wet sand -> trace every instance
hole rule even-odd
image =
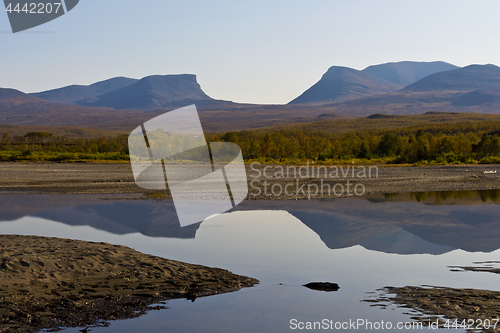
[[[411,319],[420,322],[426,326],[437,321],[439,327],[446,328],[447,323],[446,318],[450,327],[457,319],[457,325],[463,324],[468,331],[500,332],[500,322],[494,327],[487,327],[495,325],[495,319],[500,319],[500,292],[487,290],[473,289],[457,289],[444,287],[426,286],[407,286],[405,287],[386,287],[380,290],[380,295],[375,299],[366,299],[363,301],[373,303],[372,306],[377,306],[385,308],[395,305],[399,307],[408,308],[413,310]]]
[[[326,166],[326,170],[310,164],[308,173],[304,166],[261,165],[252,167],[247,165],[247,172],[249,187],[248,200],[292,200],[312,198],[331,198],[352,196],[354,187],[358,184],[363,184],[365,194],[435,191],[500,189],[500,165],[457,165],[420,167],[410,166],[390,166],[378,165],[378,175],[372,168],[372,176],[368,177],[368,166],[365,166],[367,177],[359,177],[362,166],[355,166],[354,178],[352,172],[354,166],[337,166],[338,177],[332,176],[333,166]],[[93,193],[97,194],[114,193],[152,193],[156,191],[142,189],[135,184],[130,164],[52,163],[23,163],[5,162],[0,164],[0,193]],[[280,192],[287,184],[291,184],[287,189],[291,196]],[[337,185],[335,194],[332,189],[337,184],[341,184],[345,192],[339,195],[341,187]],[[347,192],[347,180],[351,184],[351,193]],[[313,184],[318,185],[318,193],[315,193],[316,189]],[[281,167],[285,171],[284,175],[280,174]],[[498,171],[498,173],[484,173],[491,171]],[[358,186],[358,193],[363,189]],[[274,194],[272,188],[275,183]],[[328,192],[328,185],[332,190]],[[298,173],[293,173],[294,168]],[[311,190],[307,191],[310,184]]]
[[[500,274],[500,268],[499,266],[500,262],[498,261],[485,261],[483,262],[475,262],[474,261],[473,266],[447,266],[449,267],[451,271],[458,272],[487,272],[496,274]]]
[[[258,280],[234,274],[226,270],[184,263],[144,254],[124,246],[64,239],[30,236],[0,235],[0,332],[36,332],[43,328],[49,328],[102,325],[106,325],[106,321],[137,317],[149,310],[164,308],[166,300],[174,298],[186,298],[193,301],[200,297],[233,291],[258,284]]]
[[[466,288],[458,289],[446,287],[426,286],[407,286],[405,287],[386,287],[381,289],[372,297],[367,298],[362,301],[373,303],[372,306],[378,306],[385,309],[393,305],[400,307],[412,309],[411,319],[427,326],[433,323],[442,328],[452,328],[455,323],[470,332],[500,332],[500,291],[496,291]],[[448,266],[452,272],[486,272],[500,274],[499,261],[486,261],[484,262],[475,262],[473,266]]]

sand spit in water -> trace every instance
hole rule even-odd
[[[226,270],[179,262],[141,253],[124,246],[64,239],[30,236],[0,235],[0,332],[35,332],[44,328],[50,328],[99,325],[107,325],[104,321],[137,317],[152,309],[151,305],[160,303],[172,298],[186,298],[194,301],[198,297],[233,291],[258,284],[258,280],[234,274]]]
[[[457,289],[445,287],[425,286],[407,286],[405,287],[387,287],[380,289],[377,298],[368,298],[362,301],[374,303],[371,305],[385,308],[395,305],[399,307],[412,309],[412,320],[420,322],[424,325],[439,322],[439,327],[450,328],[457,319],[457,325],[465,324],[466,331],[500,332],[500,292],[487,290],[473,289]]]

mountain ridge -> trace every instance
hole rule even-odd
[[[95,99],[99,96],[114,90],[122,88],[138,81],[139,80],[125,77],[116,77],[101,81],[88,85],[72,85],[50,90],[29,94],[31,95],[51,102],[75,104],[78,105],[83,102]]]
[[[482,65],[474,64],[465,67],[449,71],[440,72],[427,76],[420,80],[405,87],[403,91],[421,92],[434,91],[470,91],[478,89],[487,89],[500,90],[500,67],[492,64],[488,64]]]
[[[369,66],[362,71],[400,85],[406,86],[422,79],[427,76],[432,74],[449,70],[458,69],[459,67],[449,63],[441,61],[426,62],[406,61],[399,62],[392,62]]]
[[[130,85],[116,90],[111,91],[98,97],[95,101],[82,103],[79,105],[87,106],[111,107],[117,109],[139,109],[143,108],[147,109],[164,107],[180,101],[185,101],[188,103],[192,103],[196,101],[208,101],[213,99],[204,93],[197,81],[196,75],[190,74],[180,74],[176,75],[154,75],[145,77]]]
[[[404,87],[393,83],[367,73],[346,67],[336,66],[331,66],[319,81],[312,86],[296,98],[287,104],[301,104],[315,102],[322,102],[338,100],[345,100],[363,96],[380,94],[395,91]]]
[[[92,101],[87,101],[84,106],[74,104],[54,103],[11,88],[0,89],[0,124],[36,126],[80,126],[128,131],[145,121],[170,110],[192,104],[196,104],[204,128],[209,131],[241,130],[295,123],[316,121],[329,117],[365,117],[373,114],[390,115],[399,115],[422,114],[428,112],[459,112],[493,114],[498,114],[500,109],[500,67],[489,65],[473,65],[432,74],[399,90],[388,92],[373,92],[370,85],[358,89],[356,80],[373,83],[372,76],[357,70],[335,66],[331,67],[334,81],[340,78],[347,90],[337,90],[347,95],[330,96],[327,89],[327,99],[303,104],[265,105],[236,103],[214,99],[204,93],[197,81],[195,75],[189,74],[166,76],[161,75],[147,77],[127,86],[104,94]],[[182,84],[173,83],[173,78],[180,80]],[[389,83],[390,90],[395,89],[395,84]],[[352,85],[345,85],[345,81]]]

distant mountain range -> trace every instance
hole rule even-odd
[[[51,102],[62,103],[66,103],[84,106],[109,107],[117,109],[150,109],[174,106],[179,102],[183,102],[184,104],[195,103],[199,101],[213,101],[213,99],[206,95],[202,90],[196,79],[196,75],[183,74],[179,75],[155,75],[146,77],[140,80],[121,77],[114,78],[104,81],[99,82],[86,86],[78,85],[74,85],[52,90],[31,94],[32,95],[46,100]]]
[[[344,67],[334,66],[329,68],[320,80],[298,97],[290,102],[290,104],[299,104],[315,102],[322,102],[336,100],[346,100],[364,96],[382,94],[399,90],[404,87],[402,86],[373,75],[350,68]]]
[[[452,70],[435,73],[427,76],[420,80],[409,85],[398,91],[380,95],[373,95],[345,101],[324,103],[322,105],[331,107],[334,114],[348,114],[352,116],[365,116],[369,113],[402,114],[419,114],[431,111],[456,112],[499,113],[500,107],[500,67],[489,64],[487,65],[472,65]]]
[[[420,80],[405,87],[402,91],[423,92],[427,92],[432,91],[436,92],[447,91],[469,91],[479,89],[487,89],[500,90],[500,67],[490,64],[487,65],[471,65],[466,67],[453,70],[440,72],[427,76]]]
[[[421,62],[403,61],[401,62],[394,62],[383,64],[370,66],[364,69],[362,72],[370,74],[402,86],[406,86],[418,81],[429,75],[440,72],[458,69],[459,67],[442,61],[430,62]]]
[[[137,82],[139,80],[123,77],[117,77],[107,80],[98,82],[87,86],[83,85],[72,85],[57,89],[31,94],[32,95],[51,102],[75,104],[92,102],[99,96],[107,93],[130,85]]]
[[[197,105],[204,126],[213,131],[247,129],[296,122],[317,121],[326,117],[364,117],[374,114],[422,114],[430,111],[451,112],[500,113],[500,67],[493,65],[472,65],[461,68],[445,62],[415,62],[405,61],[370,66],[362,70],[336,66],[330,67],[320,80],[286,105],[264,105],[242,104],[212,98],[203,91],[195,76],[190,74],[149,76],[139,80],[123,77],[118,77],[88,85],[74,85],[31,94],[26,94],[14,89],[0,89],[0,124],[51,126],[80,126],[128,131],[136,122],[172,109],[191,104]]]
[[[432,74],[458,69],[459,67],[453,65],[445,62],[417,62],[403,61],[405,62],[392,63],[370,66],[361,71],[349,68],[334,66],[329,69],[319,81],[301,95],[290,102],[290,104],[323,102],[352,100],[356,98],[383,94],[401,90],[406,86],[410,85]]]
[[[52,102],[73,104],[81,106],[106,107],[117,109],[156,109],[174,107],[191,103],[209,105],[215,108],[233,106],[231,102],[216,100],[205,94],[196,79],[196,75],[183,74],[179,75],[156,75],[144,77],[140,80],[123,77],[118,77],[85,86],[81,85],[73,85],[52,90],[35,93],[30,95]],[[357,98],[384,94],[400,90],[432,74],[459,68],[446,62],[405,62],[392,63],[370,66],[361,71],[346,67],[332,66],[317,83],[293,100],[289,104],[302,104],[324,102],[353,100]]]
[[[199,101],[213,100],[203,92],[194,75],[182,74],[184,75],[158,75],[146,77],[130,85],[108,92],[97,97],[95,101],[88,102],[84,101],[79,102],[79,105],[90,106],[111,107],[117,109],[144,109],[159,108],[172,105],[181,101],[186,104],[195,103]]]
[[[41,99],[34,97],[17,90],[8,88],[0,88],[0,102],[3,105],[24,103],[35,102],[43,102]]]
[[[416,62],[404,61],[370,66],[361,71],[345,67],[331,66],[318,82],[288,104],[341,103],[336,106],[341,109],[353,105],[369,107],[373,104],[397,105],[404,103],[415,106],[426,104],[436,104],[437,100],[451,107],[462,106],[473,106],[499,102],[500,92],[500,68],[494,65],[471,65],[463,68],[444,62]],[[122,77],[118,77],[85,86],[73,85],[57,89],[36,93],[30,95],[51,102],[72,104],[82,106],[145,110],[170,108],[194,103],[209,109],[239,107],[236,103],[213,99],[206,94],[198,83],[195,75],[183,74],[179,75],[156,75],[143,78],[139,80]],[[414,96],[409,93],[427,93],[418,95],[418,104],[414,103]],[[442,106],[435,111],[445,111]],[[453,91],[454,96],[448,96]],[[412,109],[405,113],[412,113]]]

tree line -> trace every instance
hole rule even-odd
[[[317,131],[308,131],[300,129],[285,129],[273,131],[242,131],[208,135],[209,141],[221,141],[237,143],[241,148],[245,160],[258,160],[262,162],[276,162],[280,163],[297,162],[308,160],[329,163],[335,163],[339,161],[360,160],[372,160],[376,159],[391,163],[437,163],[441,164],[452,163],[500,163],[500,122],[480,122],[446,123],[441,124],[421,125],[400,128],[393,130],[368,130],[339,134],[333,134]]]
[[[14,135],[5,132],[1,137],[0,142],[0,160],[45,160],[54,161],[77,160],[128,160],[128,154],[127,135],[122,135],[114,137],[82,138],[69,138],[62,136],[57,136],[48,132],[29,132],[22,136]]]
[[[421,164],[474,163],[500,163],[500,121],[483,121],[479,122],[445,123],[411,126],[388,130],[366,130],[337,134],[301,129],[255,130],[221,133],[207,133],[206,140],[212,142],[233,142],[241,148],[245,162],[258,161],[264,163],[301,163],[307,161],[322,163],[334,163],[355,161]],[[48,160],[52,161],[77,160],[113,160],[128,161],[128,135],[112,137],[86,138],[69,138],[46,132],[31,132],[21,136],[12,136],[8,133],[2,134],[0,142],[0,160]]]

